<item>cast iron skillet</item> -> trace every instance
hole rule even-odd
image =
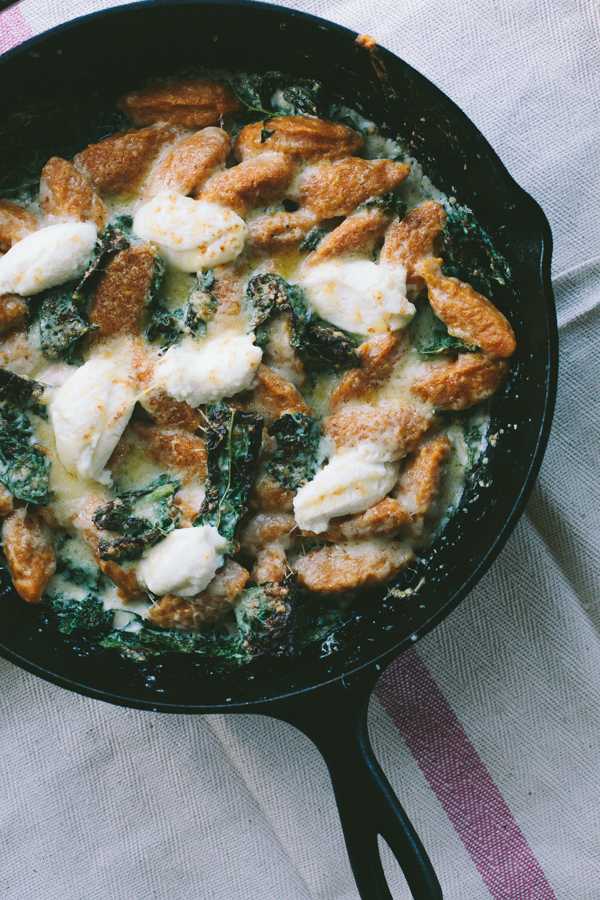
[[[489,447],[486,475],[469,486],[461,508],[401,585],[406,589],[426,579],[418,591],[386,603],[375,590],[356,605],[352,619],[328,642],[311,645],[297,661],[261,661],[225,674],[211,661],[173,654],[140,666],[86,640],[40,627],[40,614],[6,588],[0,606],[0,652],[12,662],[62,687],[117,704],[168,713],[252,712],[274,716],[299,728],[314,741],[329,767],[354,875],[362,900],[391,900],[379,856],[378,833],[386,840],[400,864],[415,898],[432,900],[443,895],[426,853],[372,753],[367,730],[367,710],[370,693],[383,668],[451,612],[489,567],[515,525],[533,485],[548,438],[556,391],[557,331],[550,281],[551,232],[539,206],[514,182],[485,139],[454,103],[411,67],[383,49],[378,61],[355,43],[356,34],[315,17],[259,3],[153,0],[91,15],[58,28],[11,51],[0,60],[0,92],[5,108],[0,118],[0,196],[5,197],[12,173],[28,161],[33,180],[50,155],[71,156],[88,143],[123,127],[113,105],[120,93],[141,86],[149,76],[168,76],[195,65],[253,72],[280,69],[294,75],[319,79],[347,102],[407,141],[435,184],[471,207],[511,265],[513,287],[493,296],[513,324],[519,344],[507,388],[493,403],[491,432],[500,434],[496,445]],[[31,115],[33,100],[41,101],[42,118]]]

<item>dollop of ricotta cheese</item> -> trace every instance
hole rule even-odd
[[[331,518],[364,511],[383,499],[395,485],[398,471],[397,464],[379,461],[376,455],[358,449],[333,454],[326,465],[317,471],[313,479],[299,489],[293,503],[296,522],[302,530],[320,533],[327,529]]]
[[[175,268],[185,272],[195,272],[204,268],[232,261],[242,252],[247,229],[245,223],[237,214],[216,204],[190,198],[171,191],[161,191],[149,202],[140,208],[134,218],[133,230],[140,237],[156,244],[161,255]]]
[[[0,294],[9,293],[30,296],[73,279],[81,277],[90,263],[96,242],[97,232],[95,226],[90,223],[71,222],[47,226],[27,236],[12,246],[0,260]]]
[[[224,397],[233,395],[250,387],[256,369],[262,360],[262,350],[254,344],[254,335],[227,335],[209,339],[199,344],[192,338],[186,338],[180,346],[169,348],[155,369],[154,384],[162,387],[176,400],[185,401],[194,407],[219,400]]]
[[[365,337],[403,328],[409,323],[416,311],[415,306],[406,299],[406,270],[400,266],[388,267],[366,260],[328,260],[308,268],[300,282],[306,293],[309,303],[323,319],[344,330]]]
[[[169,534],[155,546],[145,552],[137,567],[139,581],[150,591],[160,597],[170,593],[184,597],[191,597],[205,589],[224,562],[223,555],[229,547],[229,543],[212,524],[176,529]]]
[[[105,467],[123,432],[132,414],[136,399],[135,382],[122,358],[110,357],[93,357],[76,371],[57,391],[50,405],[50,414],[55,436],[57,455],[64,468],[72,474],[90,478],[107,485],[111,483],[111,476]]]

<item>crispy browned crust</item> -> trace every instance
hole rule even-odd
[[[365,160],[358,158],[351,158],[332,163],[326,163],[308,168],[300,178],[293,198],[302,206],[310,210],[320,219],[330,218],[351,213],[361,203],[371,198],[393,190],[406,180],[410,171],[410,165],[385,159]]]
[[[253,485],[250,497],[249,508],[254,511],[275,512],[290,512],[293,508],[294,491],[285,490],[274,477],[265,471],[261,471],[258,475]]]
[[[506,317],[492,304],[490,300],[476,291],[469,285],[456,278],[444,276],[441,269],[442,259],[425,259],[417,267],[427,286],[428,298],[434,312],[446,325],[450,334],[458,337],[466,343],[477,346],[487,355],[493,358],[506,358],[511,356],[516,348],[514,332]]]
[[[285,552],[277,547],[263,549],[257,553],[255,563],[252,569],[251,576],[252,580],[259,584],[264,584],[283,581],[289,573],[290,569],[287,563]]]
[[[239,533],[238,540],[241,549],[253,555],[259,550],[263,550],[274,544],[278,544],[285,548],[290,546],[290,537],[296,528],[295,517],[287,512],[275,513],[260,512],[252,517],[244,524]]]
[[[407,285],[413,288],[413,293],[418,294],[425,288],[425,282],[419,270],[420,263],[425,259],[433,256],[439,247],[447,215],[442,205],[434,201],[426,201],[420,206],[407,212],[402,219],[391,226],[386,235],[380,257],[380,262],[387,265],[401,265],[407,270]]]
[[[244,291],[242,281],[236,270],[235,265],[227,270],[222,271],[215,279],[212,289],[214,295],[218,302],[218,306],[214,318],[216,323],[230,317],[235,318],[239,316],[244,304]]]
[[[6,487],[0,482],[0,516],[4,516],[13,511],[14,507],[13,497]]]
[[[394,541],[369,544],[360,547],[349,545],[328,546],[310,552],[296,561],[293,568],[298,575],[298,581],[300,586],[318,594],[334,594],[384,583],[401,572],[414,558],[412,552],[404,544]]]
[[[411,522],[411,515],[403,504],[387,496],[365,512],[350,516],[331,520],[329,528],[317,536],[321,539],[333,542],[353,541],[362,540],[378,536],[394,536],[406,525]],[[316,536],[309,532],[303,532],[304,536]]]
[[[13,584],[19,596],[29,603],[38,603],[56,569],[56,557],[51,533],[37,511],[21,507],[8,513],[2,522],[2,537],[3,547]]]
[[[25,320],[28,308],[26,302],[18,295],[5,294],[0,296],[0,334],[3,333],[20,324]]]
[[[218,571],[208,587],[202,592],[190,598],[179,597],[172,594],[165,595],[149,611],[148,618],[152,624],[164,629],[182,631],[196,630],[218,620],[229,610],[235,597],[242,591],[250,576],[249,572],[233,560],[227,560],[224,566]]]
[[[346,373],[332,393],[329,406],[330,413],[334,413],[348,401],[359,401],[368,402],[374,400],[376,392],[392,373],[395,365],[409,347],[409,339],[406,332],[389,332],[362,343],[358,349],[361,359],[361,366]]]
[[[196,481],[204,482],[207,474],[207,454],[204,440],[196,435],[181,431],[135,422],[132,426],[134,434],[143,442],[153,459],[168,470],[179,476],[184,484]]]
[[[480,354],[472,353],[463,353],[455,360],[442,364],[434,364],[424,365],[422,369],[423,373],[417,377],[411,386],[412,393],[421,400],[432,404],[434,408],[445,410],[463,410],[486,400],[501,387],[508,373],[509,363],[504,360],[493,360]]]
[[[40,224],[36,216],[19,206],[9,201],[0,201],[0,250],[7,250],[16,243],[28,235],[38,230]]]
[[[199,195],[199,199],[223,205],[233,210],[242,217],[246,215],[249,208],[265,206],[283,199],[296,168],[294,161],[280,153],[267,153],[258,157],[247,160],[214,176]]]
[[[309,416],[314,416],[311,410],[296,387],[279,374],[261,364],[256,371],[255,385],[246,404],[249,409],[262,415],[267,426],[285,414],[300,413]]]
[[[122,95],[119,99],[117,106],[133,124],[139,127],[160,123],[181,125],[190,128],[199,128],[214,124],[224,117],[241,107],[241,103],[226,85],[220,84],[207,77],[173,79]]]
[[[291,116],[274,118],[248,125],[237,136],[234,147],[234,155],[237,160],[244,160],[272,150],[300,157],[305,160],[328,159],[332,160],[354,155],[360,150],[364,142],[362,136],[352,129],[328,120],[305,116]],[[262,141],[263,129],[272,132],[266,141]]]
[[[108,222],[109,214],[106,206],[87,180],[68,160],[53,156],[46,164],[41,172],[39,195],[41,209],[46,215],[66,220],[91,222],[102,232]]]
[[[309,232],[318,223],[318,218],[310,211],[301,209],[294,212],[277,212],[273,214],[260,216],[252,220],[248,226],[247,244],[273,252],[300,244],[305,238]]]
[[[108,136],[99,142],[90,145],[74,157],[73,162],[76,168],[83,173],[97,190],[108,193],[118,193],[133,190],[141,185],[162,148],[175,141],[182,131],[173,127],[158,127],[152,126],[138,130],[131,129]]]
[[[187,195],[196,195],[210,178],[224,168],[231,144],[230,136],[221,128],[207,127],[181,140],[165,155],[151,175],[145,190],[145,198],[150,199],[164,189]]]
[[[370,253],[373,249],[382,239],[391,220],[391,213],[377,208],[373,208],[360,211],[348,217],[322,240],[315,250],[306,260],[306,265],[311,265],[347,254]]]
[[[109,261],[100,277],[90,305],[89,316],[90,322],[99,327],[98,336],[105,337],[113,337],[132,333],[150,295],[156,272],[157,258],[155,250],[148,244],[133,245],[115,254]]]
[[[355,407],[344,407],[334,415],[323,420],[322,429],[324,434],[337,450],[342,447],[349,449],[358,448],[372,442],[376,442],[385,446],[391,459],[400,459],[416,447],[421,437],[431,425],[432,416],[412,405],[401,401],[395,401],[377,406],[366,404]]]
[[[394,493],[395,498],[409,511],[415,536],[419,536],[425,524],[431,519],[441,488],[452,443],[446,434],[429,439],[408,457],[399,483]]]

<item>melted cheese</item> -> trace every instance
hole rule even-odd
[[[46,227],[27,236],[10,248],[0,260],[0,294],[13,293],[23,296],[30,296],[83,275],[92,257],[97,237],[96,228],[90,223],[63,223]]]
[[[247,229],[243,220],[232,211],[205,201],[199,201],[170,191],[162,191],[137,211],[134,221],[134,232],[141,237],[156,244],[161,255],[175,268],[185,272],[195,272],[204,268],[232,261],[242,252]]]
[[[262,359],[262,350],[254,344],[254,335],[227,335],[206,340],[200,345],[190,337],[179,346],[170,348],[156,367],[154,385],[162,387],[176,400],[185,401],[194,407],[219,400],[249,388],[253,380],[255,371]]]
[[[415,307],[406,298],[406,273],[403,267],[388,268],[366,260],[330,260],[310,267],[302,278],[301,283],[313,308],[325,320],[351,333],[367,336],[404,328],[415,314]]]
[[[196,527],[176,529],[157,545],[145,552],[137,567],[138,577],[142,585],[153,593],[160,596],[171,593],[184,597],[191,597],[205,589],[224,562],[223,555],[229,547],[228,541],[220,535],[217,529],[211,525],[203,525]]]
[[[326,530],[331,518],[364,511],[383,499],[395,485],[398,475],[397,465],[381,461],[359,449],[334,454],[326,466],[318,470],[313,479],[299,489],[294,500],[294,511],[296,522],[302,530],[320,533]]]
[[[95,356],[78,369],[56,393],[50,406],[51,419],[55,434],[57,454],[61,463],[70,473],[95,480],[109,485],[112,477],[104,468],[117,444],[132,413],[136,398],[135,384],[123,359],[116,356]]]

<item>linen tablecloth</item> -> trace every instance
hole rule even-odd
[[[561,337],[561,371],[557,411],[548,453],[527,511],[493,568],[451,617],[383,673],[369,712],[373,743],[382,765],[421,836],[449,900],[597,900],[600,896],[600,420],[598,398],[600,383],[600,7],[597,0],[384,0],[285,0],[287,5],[368,33],[430,78],[466,112],[490,141],[516,180],[539,201],[549,218],[555,239],[553,271]],[[290,727],[259,716],[183,717],[115,708],[51,686],[0,659],[0,899],[5,900],[205,900],[353,900],[357,898],[325,766],[309,741]],[[117,4],[108,0],[24,0],[0,16],[0,52],[65,20]],[[408,898],[408,890],[388,850],[386,865],[395,898]]]

